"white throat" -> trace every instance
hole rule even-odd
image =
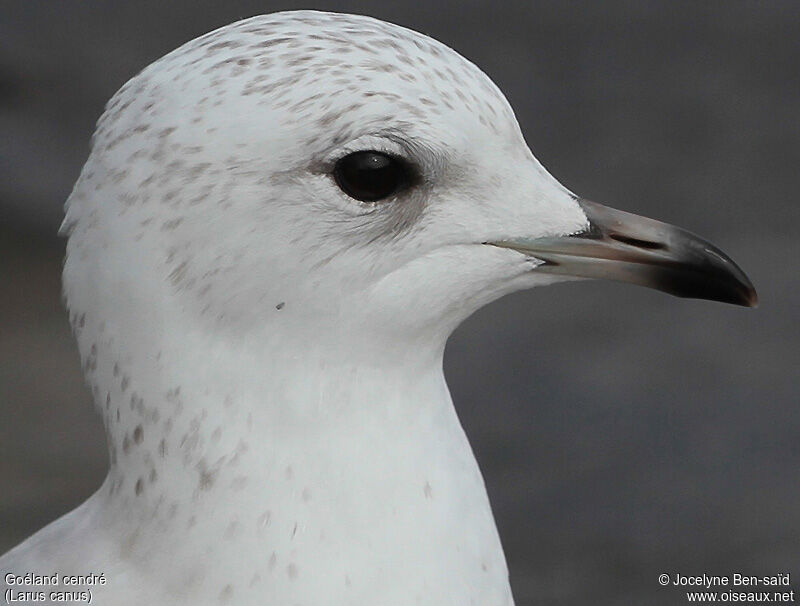
[[[92,525],[107,529],[107,547],[150,580],[167,566],[175,570],[153,594],[193,600],[212,593],[246,600],[261,596],[269,603],[288,603],[289,599],[332,604],[359,603],[359,596],[385,595],[387,604],[405,604],[412,592],[428,604],[499,603],[510,603],[506,567],[480,473],[454,410],[441,370],[442,345],[424,345],[393,361],[350,359],[340,352],[277,338],[236,340],[236,347],[193,330],[169,330],[158,344],[147,343],[147,333],[112,335],[109,323],[78,316],[76,325],[87,372],[107,427],[111,461],[108,479],[90,503]],[[140,343],[137,352],[118,350],[117,343]],[[180,341],[170,342],[169,334],[181,335]]]

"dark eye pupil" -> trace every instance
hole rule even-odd
[[[386,198],[397,192],[408,181],[404,165],[397,159],[385,153],[374,151],[360,151],[348,155],[338,161],[334,169],[334,178],[341,189],[350,196],[360,201],[373,202]]]

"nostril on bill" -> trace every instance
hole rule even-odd
[[[648,250],[663,250],[667,248],[665,244],[662,243],[649,241],[618,234],[611,233],[607,235],[612,239],[627,245]]]

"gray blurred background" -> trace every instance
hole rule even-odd
[[[90,134],[107,98],[142,67],[189,39],[240,18],[289,8],[314,8],[368,14],[422,31],[448,44],[482,67],[509,97],[534,153],[569,189],[595,200],[681,225],[714,241],[740,263],[761,293],[761,307],[754,311],[701,301],[680,300],[635,287],[600,283],[575,283],[512,295],[482,310],[462,326],[450,341],[445,365],[454,399],[484,473],[507,554],[518,604],[678,604],[686,601],[673,589],[658,586],[658,573],[769,574],[792,572],[792,588],[800,590],[800,446],[798,227],[800,222],[800,2],[489,2],[432,0],[426,2],[139,0],[132,2],[2,0],[0,12],[0,553],[80,502],[98,486],[107,467],[101,422],[93,415],[60,296],[59,272],[65,243],[55,237],[63,203],[87,155]]]

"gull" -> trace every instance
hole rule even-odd
[[[513,605],[506,563],[481,474],[454,409],[441,368],[445,343],[455,327],[477,309],[512,291],[573,279],[600,278],[636,283],[676,295],[754,306],[757,295],[744,273],[719,249],[683,229],[590,202],[562,187],[531,154],[506,98],[484,73],[450,48],[424,35],[364,16],[301,11],[252,17],[199,37],[150,65],[116,92],[98,123],[88,160],[67,202],[63,233],[69,236],[63,276],[65,300],[95,404],[104,421],[111,467],[100,489],[76,509],[42,529],[0,559],[7,590],[45,590],[43,601],[56,600],[37,575],[78,575],[96,604],[422,605]]]

